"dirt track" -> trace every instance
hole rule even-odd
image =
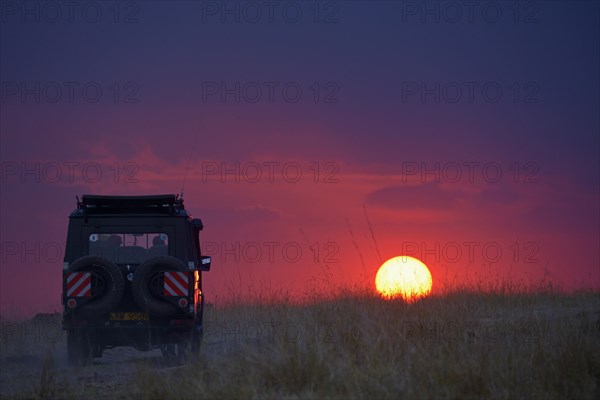
[[[94,360],[93,365],[87,367],[71,368],[67,366],[66,341],[66,333],[60,329],[60,316],[39,316],[33,320],[22,322],[1,322],[0,343],[0,398],[21,398],[65,396],[87,398],[91,396],[103,398],[125,398],[135,394],[135,388],[132,383],[140,369],[148,369],[158,372],[163,370],[167,372],[179,367],[170,366],[165,364],[160,350],[142,352],[130,347],[122,347],[105,350],[102,357]],[[222,346],[207,344],[203,347],[204,356],[215,353]]]
[[[114,349],[107,351],[105,356],[101,359],[97,360],[93,366],[78,369],[68,368],[66,364],[66,351],[63,343],[58,343],[54,350],[18,356],[1,357],[0,382],[3,396],[27,397],[33,395],[51,395],[55,392],[84,393],[111,396],[115,393],[123,393],[128,381],[134,377],[136,370],[135,365],[142,362],[149,363],[155,358],[160,357],[160,353],[141,353],[129,348]]]
[[[161,368],[160,362],[162,358],[160,351],[140,352],[128,347],[107,350],[101,359],[97,359],[92,366],[81,368],[68,368],[66,357],[66,336],[64,332],[56,330],[53,322],[39,323],[29,321],[22,323],[3,323],[2,348],[0,352],[0,392],[3,397],[16,397],[49,396],[58,393],[69,393],[75,397],[94,394],[103,397],[111,397],[118,393],[127,393],[128,382],[132,380],[137,372],[136,366],[146,365]]]

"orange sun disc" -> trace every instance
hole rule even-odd
[[[432,284],[432,276],[429,270],[425,264],[419,260],[408,256],[398,256],[387,260],[379,269],[376,275],[375,281],[376,289],[380,296],[386,299],[391,299],[400,297],[406,301],[411,302],[426,296],[431,292]]]

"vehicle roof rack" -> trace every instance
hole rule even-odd
[[[176,195],[157,195],[135,196],[118,196],[96,195],[83,195],[80,201],[78,198],[77,208],[83,211],[84,216],[100,214],[169,214],[171,215],[181,210],[184,210],[183,199]]]

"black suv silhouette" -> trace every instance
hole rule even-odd
[[[204,305],[201,272],[210,270],[211,257],[201,255],[199,233],[203,228],[202,220],[193,218],[184,207],[182,198],[174,195],[126,196],[84,195],[81,200],[77,199],[77,208],[70,214],[63,273],[63,329],[67,331],[68,362],[77,365],[89,365],[95,356],[100,358],[104,349],[120,346],[133,346],[142,351],[160,348],[167,358],[181,362],[189,355],[197,355],[202,339],[202,325]]]

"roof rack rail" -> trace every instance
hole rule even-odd
[[[183,199],[176,195],[157,195],[135,196],[118,196],[96,195],[83,195],[81,199],[77,201],[77,208],[83,211],[84,215],[95,214],[131,213],[152,214],[173,214],[177,211],[184,210]]]

